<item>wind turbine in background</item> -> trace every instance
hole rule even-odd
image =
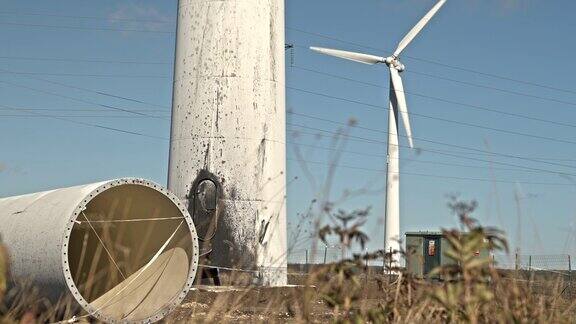
[[[401,41],[392,56],[386,57],[318,47],[311,47],[311,50],[324,54],[366,64],[385,64],[389,67],[390,75],[389,113],[388,130],[388,143],[386,189],[385,224],[385,251],[400,251],[399,242],[400,238],[399,209],[399,181],[400,177],[399,168],[398,123],[398,114],[401,115],[410,148],[413,148],[413,141],[403,84],[400,74],[406,69],[399,59],[401,53],[428,23],[431,19],[440,9],[445,4],[446,0],[440,0],[434,6],[409,32]],[[393,262],[396,267],[399,263],[399,256],[395,252]]]

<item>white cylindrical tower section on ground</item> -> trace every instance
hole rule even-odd
[[[92,316],[107,322],[146,323],[160,320],[185,297],[195,278],[199,257],[198,240],[192,220],[186,209],[177,197],[155,183],[139,179],[126,178],[26,195],[0,199],[0,235],[9,252],[11,277],[16,281],[24,281],[38,288],[41,296],[65,306],[68,302],[73,310],[79,306]]]
[[[286,285],[286,215],[285,192],[286,188],[285,125],[284,0],[179,0],[177,32],[168,187],[187,205],[193,217],[209,217],[199,222],[216,222],[216,232],[212,235],[199,230],[199,238],[204,235],[212,237],[210,261],[213,265],[259,271],[255,277],[258,283],[266,285]],[[199,184],[208,180],[215,187],[217,211],[210,212],[210,203],[195,203],[206,195],[200,192],[207,187]],[[202,209],[203,216],[198,216],[198,209]]]

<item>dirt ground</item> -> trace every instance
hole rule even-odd
[[[270,287],[198,286],[191,290],[183,302],[165,321],[169,323],[211,323],[216,321],[221,322],[250,323],[282,323],[293,322],[297,319],[303,303],[306,299],[313,302],[306,303],[311,315],[310,322],[325,323],[332,318],[332,311],[321,299],[315,287],[305,287],[306,275],[289,275],[289,287]],[[374,276],[365,277],[363,305],[374,306],[378,305],[379,295],[378,282]],[[310,298],[304,299],[305,294],[309,294]]]
[[[191,290],[183,302],[164,322],[169,323],[204,323],[223,322],[246,323],[284,323],[293,322],[302,317],[302,307],[308,307],[309,321],[315,323],[326,323],[334,318],[332,311],[322,299],[315,287],[306,285],[307,274],[297,274],[294,268],[292,274],[288,276],[289,286],[285,287],[246,287],[231,285],[232,279],[224,273],[222,277],[224,286],[220,287],[210,286],[198,286]],[[572,274],[568,277],[555,275],[548,272],[531,272],[523,271],[517,272],[502,270],[500,274],[501,278],[507,280],[515,280],[530,282],[533,291],[543,294],[550,293],[552,286],[561,284],[561,296],[571,301],[576,295],[576,284],[572,282]],[[379,269],[370,269],[367,273],[363,273],[359,277],[363,285],[360,307],[375,308],[382,302],[384,293],[380,286],[381,281],[394,281],[396,277],[383,275]],[[420,281],[420,285],[435,285],[439,282]],[[559,282],[558,278],[564,281]]]

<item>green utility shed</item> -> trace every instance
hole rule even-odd
[[[425,231],[418,232],[406,232],[406,265],[408,273],[421,278],[439,279],[438,277],[430,278],[428,275],[433,269],[441,265],[446,265],[455,263],[456,261],[450,258],[445,255],[446,250],[450,247],[448,242],[441,232]],[[477,252],[479,257],[489,257],[489,252],[487,248]]]

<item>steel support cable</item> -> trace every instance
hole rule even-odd
[[[124,280],[126,280],[126,276],[124,274],[121,270],[119,266],[108,249],[101,238],[98,233],[93,226],[91,222],[83,211],[81,213],[97,238],[99,241],[101,245],[106,252],[108,256],[113,263],[117,270],[120,274]]]
[[[136,275],[128,284],[123,287],[103,305],[95,311],[99,311],[103,309],[112,305],[112,301],[117,297],[133,283],[144,273],[147,268],[151,266],[164,251],[169,244],[171,242],[175,235],[181,227],[184,222],[185,221],[181,221],[171,235],[149,261],[145,266],[138,270]],[[171,255],[169,260],[166,262],[170,262],[172,255]]]
[[[92,220],[88,222],[92,224],[97,223],[113,223],[134,222],[138,222],[153,221],[174,220],[180,220],[185,218],[183,217],[165,217],[161,218],[151,218],[131,219],[126,219],[106,220]],[[81,221],[75,221],[80,224],[84,222]]]
[[[98,312],[116,303],[122,299],[120,299],[114,302],[111,302],[134,283],[158,258],[161,255],[172,240],[177,232],[185,221],[181,221],[169,238],[165,242],[160,248],[144,266],[135,272],[135,276],[123,287],[118,291],[107,301],[100,307],[93,312]],[[87,314],[82,316],[77,317],[73,317],[68,320],[57,322],[58,323],[72,323],[76,322],[79,318],[85,318],[92,315],[91,314]],[[169,258],[165,264],[167,264],[171,261],[173,254],[171,254]]]

